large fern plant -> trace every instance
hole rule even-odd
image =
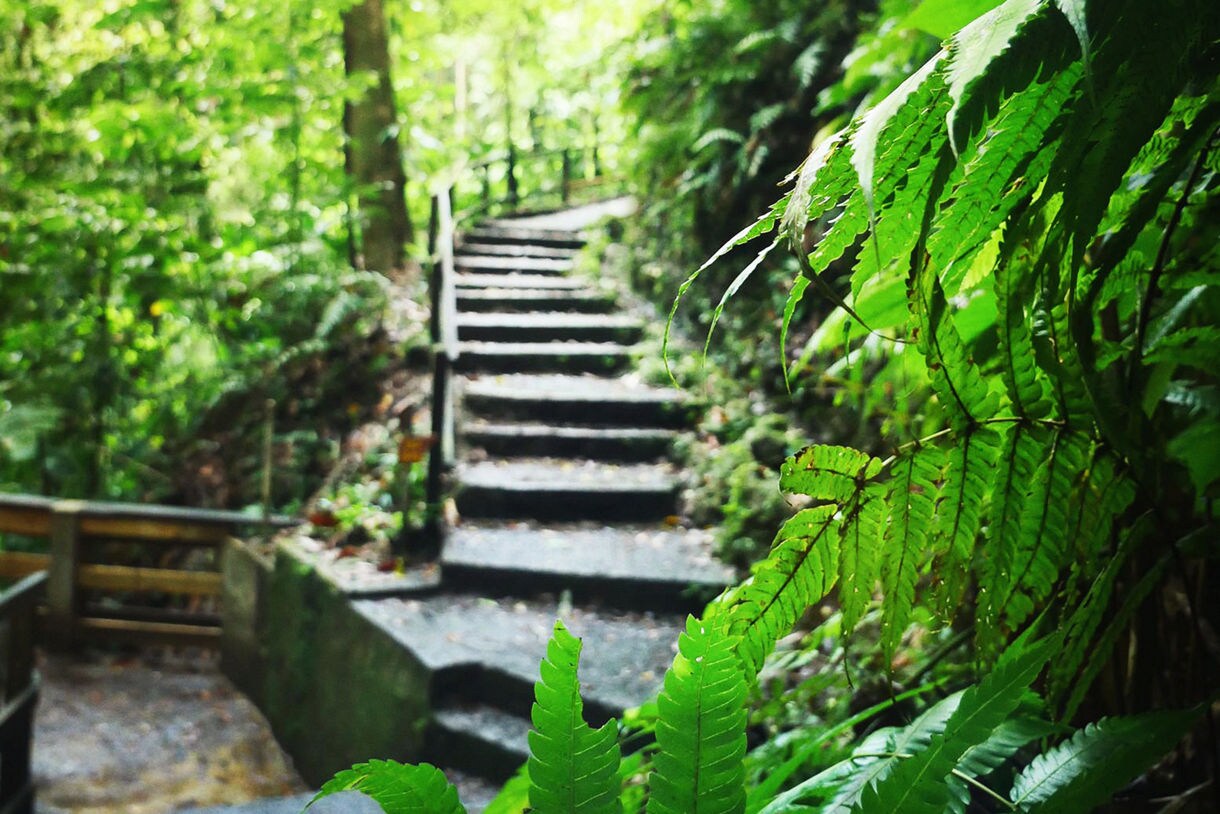
[[[811,447],[787,462],[781,485],[814,501],[783,529],[768,560],[727,600],[730,628],[752,670],[805,609],[836,585],[848,627],[860,619],[878,584],[883,592],[881,644],[891,654],[907,629],[921,586],[946,620],[967,607],[983,653],[992,655],[1045,606],[1069,634],[1051,680],[1069,715],[1106,662],[1109,648],[1172,563],[1187,577],[1192,559],[1215,552],[1214,498],[1220,474],[1220,411],[1213,374],[1220,359],[1220,273],[1216,262],[1220,97],[1216,66],[1220,6],[1207,2],[1008,0],[969,24],[891,94],[816,146],[794,177],[793,190],[719,252],[769,233],[795,251],[803,272],[793,281],[784,316],[784,333],[811,289],[829,297],[868,334],[922,355],[940,418],[931,434],[896,446],[884,460],[842,447]],[[754,269],[751,263],[725,294],[712,320]],[[1125,587],[1125,604],[1113,608],[1116,580]]]

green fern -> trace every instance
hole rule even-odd
[[[932,737],[927,747],[909,759],[903,761],[875,785],[865,789],[853,812],[901,811],[905,814],[941,814],[952,804],[950,778],[957,765],[972,747],[985,742],[1019,705],[1024,693],[1040,673],[1058,643],[1052,638],[1026,644],[1017,641],[997,662],[992,672],[978,684],[967,689],[946,724],[943,732]]]
[[[735,814],[745,809],[744,766],[747,685],[731,640],[720,637],[714,627],[688,616],[686,631],[679,637],[679,652],[665,678],[664,689],[658,699],[659,718],[656,729],[658,750],[649,779],[648,814]]]
[[[326,783],[310,802],[310,806],[323,798],[339,792],[358,791],[368,796],[378,803],[386,814],[465,814],[466,809],[459,802],[457,790],[439,769],[429,764],[409,765],[383,760],[371,760],[338,773]]]
[[[617,772],[621,756],[617,740],[617,725],[614,719],[595,730],[585,723],[577,673],[582,643],[570,634],[558,620],[547,648],[547,656],[540,666],[541,676],[535,687],[535,701],[530,714],[534,728],[529,734],[530,757],[528,763],[530,806],[539,814],[598,814],[621,811]]]
[[[915,599],[915,588],[921,566],[927,552],[926,545],[931,531],[937,492],[935,485],[940,478],[943,467],[943,450],[928,445],[905,455],[893,466],[887,503],[889,508],[881,550],[881,578],[885,599],[882,608],[881,639],[882,650],[887,659],[892,656],[909,623]]]
[[[1017,777],[1009,794],[1014,810],[1022,812],[1036,811],[1042,814],[1073,814],[1094,809],[1169,750],[1200,716],[1197,710],[1158,712],[1116,719],[1103,719],[1080,730],[1067,740],[1036,758]]]

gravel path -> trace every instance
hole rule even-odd
[[[39,814],[166,814],[180,809],[299,794],[307,791],[256,708],[220,674],[213,654],[159,658],[151,651],[139,659],[113,657],[45,658],[40,665],[43,682],[35,723],[33,766]]]

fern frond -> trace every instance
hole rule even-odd
[[[845,512],[840,525],[839,602],[842,615],[842,627],[845,632],[852,631],[865,614],[873,596],[874,588],[880,577],[882,534],[886,505],[886,490],[884,485],[873,483],[867,486]]]
[[[875,785],[866,789],[852,812],[902,812],[906,814],[942,814],[951,804],[952,788],[948,780],[956,765],[972,746],[985,742],[1019,705],[1025,692],[1037,677],[1058,643],[1055,637],[1029,643],[1019,640],[1006,650],[990,673],[979,683],[964,691],[957,708],[946,723],[944,732],[932,738],[927,748],[899,764]]]
[[[1065,116],[1065,106],[1074,93],[1080,77],[1080,68],[1074,65],[1063,71],[1052,75],[1004,101],[995,118],[988,122],[987,131],[963,154],[961,176],[948,193],[946,205],[939,214],[927,244],[932,266],[937,270],[944,288],[951,296],[957,293],[974,257],[1017,206],[1034,194],[1035,190],[1025,179],[1045,176],[1055,152],[1047,143],[1048,132]]]
[[[584,720],[577,672],[582,644],[558,620],[547,648],[546,658],[540,665],[541,678],[535,685],[535,700],[531,712],[533,727],[528,736],[530,755],[528,762],[530,806],[539,814],[618,814],[621,810],[617,772],[620,760],[616,723],[613,719],[594,731]]]
[[[1077,476],[1086,467],[1086,457],[1091,445],[1088,438],[1078,433],[1055,433],[1047,456],[1035,472],[1022,508],[1017,537],[1003,541],[1011,550],[1011,578],[1005,582],[1006,591],[1000,594],[1006,630],[1016,630],[1033,613],[1039,602],[1049,596],[1060,573],[1067,563],[1067,547],[1068,509]]]
[[[311,806],[320,799],[343,791],[359,791],[378,803],[386,814],[465,814],[466,810],[459,801],[457,790],[439,769],[429,764],[409,765],[386,760],[371,760],[340,772],[324,784],[308,805]]]
[[[971,122],[963,117],[963,110],[970,102],[982,106],[1000,93],[996,87],[1006,79],[995,71],[989,71],[995,61],[1009,49],[1027,26],[1047,5],[1046,0],[1009,0],[981,16],[966,26],[951,39],[946,74],[946,81],[952,105],[947,115],[949,139],[955,153],[960,153],[970,133]]]
[[[1047,498],[1047,484],[1036,481],[1036,473],[1046,465],[1057,438],[1056,433],[1044,426],[1019,423],[1003,430],[1000,453],[991,490],[992,494],[988,523],[992,543],[980,579],[979,599],[980,609],[979,637],[981,642],[993,644],[1001,639],[1001,624],[1006,613],[1005,602],[1012,594],[1016,585],[1016,559],[1022,536],[1022,520],[1030,500],[1044,506]],[[1027,550],[1035,548],[1039,541],[1026,538],[1023,547]]]
[[[1078,731],[1069,739],[1035,758],[1015,780],[1009,796],[1017,811],[1037,811],[1043,814],[1084,812],[1092,810],[1168,752],[1199,717],[1198,710],[1168,711],[1118,718],[1105,718]]]
[[[1053,403],[1049,397],[1050,387],[1046,377],[1038,367],[1031,329],[1023,304],[1026,300],[1022,293],[1031,290],[1034,282],[1030,247],[1024,245],[1023,230],[1014,229],[1006,237],[1003,253],[1007,261],[997,268],[994,284],[997,301],[997,328],[999,336],[1001,372],[1013,410],[1019,415],[1030,418],[1047,418],[1053,414]]]
[[[949,450],[944,483],[938,499],[930,544],[939,565],[933,570],[937,578],[934,605],[941,618],[950,620],[956,612],[969,580],[974,549],[992,484],[990,479],[1000,452],[1001,436],[985,425],[965,430]]]
[[[819,502],[832,502],[842,504],[857,495],[863,488],[866,482],[879,474],[883,464],[879,459],[849,447],[832,445],[811,445],[785,460],[780,470],[780,486],[783,491],[808,496]]]
[[[656,729],[658,747],[649,781],[651,790],[646,809],[649,814],[739,814],[745,807],[744,768],[747,685],[734,652],[734,643],[705,623],[688,616],[686,630],[678,639],[679,652],[665,677],[664,689],[658,699],[659,718]]]
[[[800,511],[781,528],[767,558],[755,566],[753,575],[730,594],[726,601],[728,605],[727,632],[738,639],[738,656],[752,675],[756,675],[778,639],[789,632],[792,626],[809,605],[826,595],[835,584],[838,569],[837,506],[824,505]]]
[[[858,804],[865,790],[875,785],[890,774],[898,764],[927,749],[933,738],[943,733],[948,722],[959,706],[963,693],[959,690],[929,707],[905,727],[888,727],[871,732],[852,751],[852,756],[838,764],[839,772],[827,773],[823,778],[826,787],[838,787],[822,807],[822,811],[831,812],[848,811]]]
[[[981,419],[992,417],[996,412],[998,400],[964,345],[940,283],[926,266],[918,272],[908,296],[915,323],[919,350],[925,357],[933,387],[941,404],[948,410],[950,426],[965,431]]]
[[[924,446],[902,456],[893,466],[887,503],[889,514],[885,523],[880,573],[885,600],[882,607],[881,636],[882,651],[888,660],[893,654],[909,622],[914,603],[914,595],[920,567],[927,551],[925,547],[929,536],[944,460],[943,450],[933,446]]]

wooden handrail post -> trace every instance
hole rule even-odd
[[[508,145],[506,174],[507,194],[508,203],[515,208],[519,202],[519,192],[516,174],[516,149],[514,144],[510,141]]]
[[[430,319],[430,340],[434,345],[441,341],[441,290],[443,285],[442,274],[442,262],[437,252],[437,245],[439,225],[439,195],[432,195],[430,201],[430,210],[427,240],[427,255],[431,263],[430,272],[429,291],[431,308]]]
[[[565,147],[562,152],[561,185],[561,198],[564,205],[568,204],[570,199],[572,166],[570,150]]]
[[[49,646],[59,649],[69,649],[74,646],[79,612],[79,600],[77,584],[81,550],[81,513],[84,506],[82,501],[69,500],[56,502],[52,507],[50,523],[50,564],[47,586],[47,599],[46,638]]]

